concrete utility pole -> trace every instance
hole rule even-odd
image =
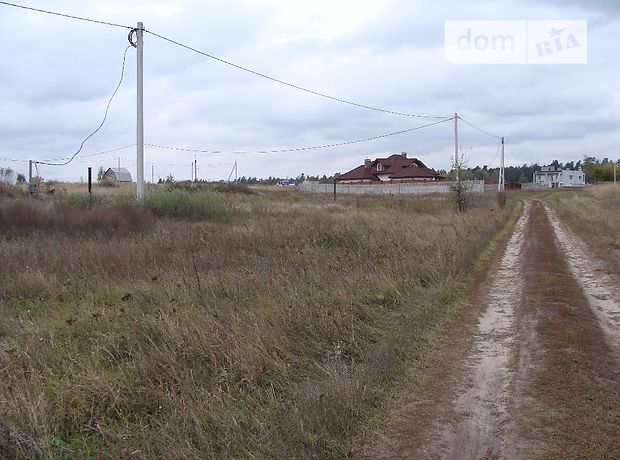
[[[235,183],[239,182],[238,181],[237,162],[235,161],[232,169],[229,175],[228,181],[229,183],[234,172],[235,175]]]
[[[504,191],[505,189],[505,182],[504,161],[504,152],[505,154],[504,147],[505,143],[504,141],[504,137],[502,137],[501,140],[501,154],[500,167],[498,185],[498,191]]]
[[[151,173],[151,182],[153,185],[154,181],[154,164],[152,164]]]
[[[144,131],[143,108],[143,40],[144,28],[142,22],[138,22],[136,33],[137,38],[136,42],[137,56],[137,143],[137,199],[141,202],[144,198]]]
[[[454,135],[455,139],[454,158],[454,165],[456,169],[456,176],[457,182],[459,179],[459,175],[460,177],[459,170],[460,168],[459,163],[458,130],[458,115],[456,112],[454,115]]]
[[[29,160],[29,168],[28,187],[28,198],[30,199],[32,195],[33,191],[33,183],[32,176],[33,160]]]
[[[617,166],[617,162],[618,161],[614,162],[614,184],[617,184],[617,175],[616,170]]]

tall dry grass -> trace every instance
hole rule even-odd
[[[64,200],[42,201],[36,200],[18,199],[0,201],[0,234],[6,237],[20,235],[38,234],[57,235],[81,235],[93,237],[109,236],[122,237],[135,233],[152,230],[155,222],[148,211],[130,203],[119,203],[105,208],[100,206],[88,207],[79,206],[74,203]]]
[[[467,213],[454,215],[450,202],[437,197],[397,200],[348,197],[334,203],[323,198],[282,194],[237,196],[235,219],[226,222],[158,220],[153,232],[108,234],[101,238],[82,231],[45,232],[44,226],[29,232],[4,233],[0,245],[0,406],[0,457],[202,458],[207,457],[346,457],[350,440],[359,422],[379,405],[406,362],[423,352],[429,337],[458,306],[471,266],[513,209],[493,210],[493,197],[478,197],[476,206]]]

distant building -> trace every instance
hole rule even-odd
[[[389,183],[395,183],[425,181],[431,181],[446,180],[436,171],[427,167],[423,162],[415,158],[408,158],[406,152],[399,154],[394,154],[386,158],[378,158],[374,160],[366,159],[363,165],[357,167],[352,170],[337,177],[336,180],[341,183],[356,184]]]
[[[125,168],[109,168],[104,174],[103,180],[106,181],[116,183],[123,183],[132,182],[132,177],[129,171]]]
[[[574,170],[564,169],[554,166],[543,166],[541,170],[533,173],[533,183],[540,187],[556,188],[561,187],[580,187],[585,185],[585,174],[581,168]]]
[[[0,167],[0,183],[11,185],[15,185],[15,173],[12,169],[3,167]]]

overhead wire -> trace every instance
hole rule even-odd
[[[257,71],[216,56],[147,29],[144,31],[158,38],[213,60],[254,75],[300,91],[352,106],[373,111],[400,116],[439,120],[437,122],[378,136],[338,143],[315,146],[284,149],[249,151],[235,151],[231,152],[181,148],[151,144],[145,144],[152,147],[173,150],[206,153],[237,153],[241,154],[250,153],[262,154],[271,153],[279,153],[320,149],[336,147],[369,141],[413,131],[454,119],[453,117],[413,114],[376,107],[333,96],[298,85]],[[127,52],[132,45],[128,45],[124,52],[120,79],[106,107],[104,117],[98,128],[83,140],[78,150],[70,157],[54,160],[38,161],[38,163],[53,166],[64,166],[73,161],[83,149],[85,143],[102,128],[107,118],[110,106],[123,81]],[[131,26],[100,20],[31,7],[0,0],[0,4],[25,10],[81,21],[122,28],[130,30],[130,35],[136,29]],[[464,123],[484,134],[499,139],[503,139],[479,127],[459,116]],[[92,154],[79,156],[83,157],[99,155],[133,146],[134,144]],[[7,159],[1,160],[19,162],[29,160]],[[67,159],[65,162],[57,163],[51,162]]]
[[[222,150],[214,150],[191,148],[168,146],[157,144],[145,143],[146,146],[162,149],[179,151],[196,153],[219,154],[261,154],[284,153],[332,148],[366,142],[403,134],[440,124],[451,120],[452,118],[433,122],[411,128],[385,134],[359,139],[335,143],[313,146],[278,149],[249,151],[241,150],[230,151]]]
[[[102,155],[108,153],[119,151],[136,146],[135,142],[134,144],[130,144],[123,146],[119,147],[98,152],[89,154],[79,155],[75,156],[75,158],[84,158]],[[42,162],[47,161],[60,161],[65,160],[70,158],[72,157],[64,157],[66,158],[61,158],[42,160]],[[24,160],[27,161],[29,160]]]
[[[0,161],[15,162],[29,162],[29,160],[18,159],[0,158]]]
[[[84,146],[84,144],[102,128],[107,118],[111,104],[121,85],[124,77],[125,68],[127,52],[133,45],[128,45],[125,49],[123,56],[121,74],[119,81],[114,90],[107,104],[104,115],[103,119],[97,128],[84,139],[78,149],[67,161],[59,163],[54,163],[46,161],[39,161],[38,163],[47,165],[52,166],[64,166],[68,164],[80,153]]]
[[[408,113],[381,108],[368,105],[333,96],[310,89],[301,86],[257,71],[205,52],[193,47],[146,29],[145,32],[163,40],[171,43],[196,53],[203,56],[254,75],[313,95],[318,96],[334,101],[365,109],[394,115],[430,119],[449,119],[449,117],[443,116],[421,115]]]
[[[0,1],[0,4],[13,7],[45,14],[53,15],[66,18],[71,19],[94,23],[121,28],[132,29],[132,27],[126,25],[109,22],[106,21],[66,14],[53,11],[36,8],[23,5],[16,4],[4,1]]]
[[[489,136],[493,137],[497,139],[502,139],[502,137],[500,136],[495,135],[487,131],[486,131],[471,123],[459,116],[458,115],[458,119],[462,121],[467,125]]]

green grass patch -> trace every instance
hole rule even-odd
[[[225,221],[231,217],[234,209],[229,199],[220,193],[214,192],[208,192],[192,193],[182,190],[169,190],[167,191],[151,193],[145,197],[144,206],[148,209],[155,215],[159,217],[173,217],[191,220],[200,220],[205,219],[219,221]]]

